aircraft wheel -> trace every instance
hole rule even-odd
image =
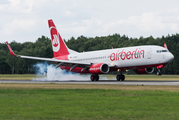
[[[117,81],[121,81],[121,75],[119,73],[116,77]]]
[[[161,71],[157,71],[157,75],[160,76],[162,75]]]
[[[98,81],[99,79],[99,77],[96,73],[95,75],[91,75],[90,79],[91,77],[91,81]]]
[[[118,74],[116,77],[117,81],[124,81],[125,80],[125,76],[123,75]]]
[[[96,73],[95,77],[96,75],[96,81],[99,81],[99,77]]]
[[[94,81],[95,80],[95,76],[93,75],[91,75],[90,79],[91,77],[91,81]]]
[[[124,81],[125,80],[125,76],[123,75],[121,75],[121,80]]]

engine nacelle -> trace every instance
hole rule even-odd
[[[109,66],[106,64],[102,63],[99,63],[91,65],[90,69],[89,67],[89,72],[93,74],[97,74],[108,73],[109,71]]]
[[[135,69],[134,72],[138,74],[150,74],[154,72],[154,68],[153,67],[151,68],[152,67],[148,68]]]

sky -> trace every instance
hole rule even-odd
[[[152,36],[155,38],[174,34],[179,33],[179,0],[0,0],[0,43],[8,42],[12,42],[14,40],[21,43],[26,42],[34,42],[43,35],[50,38],[50,32],[48,26],[48,19],[53,19],[56,26],[63,39],[67,40],[74,36],[76,38],[82,35],[86,37],[106,36],[116,34],[125,35],[132,38],[147,37]]]

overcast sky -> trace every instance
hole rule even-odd
[[[14,40],[21,43],[29,41],[34,42],[43,35],[50,38],[50,34],[47,22],[48,19],[53,19],[54,22],[63,39],[69,40],[72,36],[76,38],[82,35],[87,37],[104,36],[111,35],[117,33],[122,35],[126,35],[133,38],[135,37],[139,38],[140,36],[147,37],[151,35],[156,38],[157,37],[167,36],[169,34],[174,34],[179,33],[179,0],[0,0],[0,42],[2,43],[6,41],[11,42]]]

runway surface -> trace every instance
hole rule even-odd
[[[138,81],[123,81],[123,82],[112,80],[108,80],[92,81],[86,81],[80,80],[78,81],[74,80],[70,80],[66,81],[67,80],[61,81],[47,81],[43,80],[45,81],[41,80],[39,81],[31,80],[0,80],[0,83],[18,83],[29,84],[27,83],[36,84],[52,84],[50,83],[57,84],[88,84],[103,85],[174,85],[178,86],[179,85],[179,81],[140,81],[142,80]]]

